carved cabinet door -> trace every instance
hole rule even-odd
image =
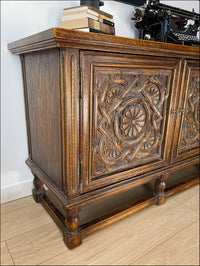
[[[176,132],[174,141],[173,154],[173,158],[172,156],[173,161],[179,161],[193,157],[199,155],[199,143],[200,139],[199,128],[199,111],[200,113],[199,104],[199,86],[200,82],[199,65],[198,61],[191,61],[187,60],[184,64],[183,79],[182,78],[181,91],[178,112],[177,111]]]
[[[177,87],[178,82],[180,62],[178,60],[153,56],[123,55],[111,53],[91,52],[82,51],[80,57],[80,64],[82,76],[81,85],[81,99],[80,103],[81,117],[80,129],[81,143],[81,175],[82,192],[90,190],[140,175],[153,169],[159,168],[167,163],[169,159],[171,144],[171,140],[173,133],[173,117],[169,115],[169,110],[176,104],[173,96]]]

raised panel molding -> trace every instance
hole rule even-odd
[[[143,164],[163,158],[162,150],[163,139],[166,121],[167,102],[169,101],[170,82],[172,71],[155,69],[150,71],[144,68],[140,70],[134,68],[128,71],[122,71],[120,75],[118,69],[102,71],[95,70],[94,101],[94,109],[93,124],[94,128],[93,132],[92,155],[92,175],[93,177],[117,170],[121,168],[140,165],[142,160]]]
[[[190,69],[189,72],[190,73],[189,78],[187,90],[188,90],[184,112],[183,124],[182,127],[181,138],[179,148],[179,153],[190,150],[199,146],[200,137],[199,128],[199,112],[200,114],[199,103],[200,98],[199,89],[200,89],[199,85],[200,81],[199,76],[199,71]]]
[[[178,108],[178,102],[175,97],[180,80],[181,61],[176,59],[164,59],[161,57],[154,57],[150,58],[145,56],[129,56],[97,52],[81,51],[80,61],[82,78],[81,86],[82,96],[80,103],[81,121],[80,125],[82,129],[81,138],[81,154],[82,158],[81,175],[82,192],[90,191],[94,185],[99,188],[112,183],[113,180],[118,181],[159,168],[166,165],[170,156],[172,142],[169,140],[173,136],[175,119],[170,113],[172,108]]]

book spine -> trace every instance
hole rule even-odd
[[[99,18],[98,17],[91,14],[85,14],[83,13],[81,14],[66,15],[64,14],[62,15],[61,20],[62,22],[66,21],[70,21],[82,19],[89,18],[95,20],[97,20],[98,22]]]
[[[84,32],[89,32],[98,33],[107,34],[111,34],[109,33],[108,33],[97,30],[90,28],[76,28],[78,29],[74,29],[76,30]]]
[[[88,10],[92,10],[97,13],[102,15],[108,18],[113,19],[113,15],[112,15],[108,13],[95,8],[96,7],[88,6]]]
[[[84,14],[85,13],[78,15],[79,14],[71,15],[64,15],[63,13],[61,20],[62,22],[69,21],[75,21],[81,19],[89,18],[100,22],[114,27],[114,22],[112,22],[108,20],[104,19],[100,17],[95,16],[90,14]]]
[[[88,24],[89,28],[100,31],[106,33],[108,33],[114,35],[115,33],[115,28],[106,24],[96,21],[89,19]]]
[[[80,15],[82,16],[84,14],[85,16],[88,12],[88,10],[79,10],[81,11],[77,10],[74,10],[70,12],[63,11],[62,16],[66,16],[77,15],[75,16]]]
[[[84,18],[84,19],[73,20],[69,21],[62,21],[62,27],[65,28],[71,29],[82,28],[90,26],[88,24],[88,18]]]
[[[102,15],[102,14],[92,10],[93,9],[88,9],[88,13],[92,15],[96,16],[102,19],[104,19],[108,21],[113,22],[113,18],[107,17],[109,16]]]
[[[85,8],[77,8],[77,7],[73,9],[74,8],[64,9],[63,10],[63,14],[61,15],[65,16],[69,16],[73,15],[80,16],[84,16],[84,14],[86,15],[87,13],[98,17],[106,20],[109,21],[113,22],[113,16],[105,12],[98,10],[94,9],[96,8],[90,9],[90,7],[88,6],[83,7]]]
[[[106,32],[105,32],[93,29],[91,29],[90,27],[89,32],[98,33],[107,34],[111,34]],[[112,33],[112,35],[113,35],[113,34]]]
[[[81,6],[77,6],[68,8],[64,8],[63,11],[65,12],[69,12],[70,13],[75,11],[76,12],[85,11],[85,9],[87,13],[88,7],[89,6],[83,5]]]
[[[114,22],[109,21],[105,19],[99,18],[99,22],[109,25],[113,27],[114,27]]]

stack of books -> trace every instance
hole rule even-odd
[[[61,22],[62,20],[62,26],[63,28],[80,30],[82,31],[95,32],[104,33],[108,34],[115,35],[115,29],[114,25],[113,16],[110,14],[102,11],[96,8],[89,6],[77,6],[79,7],[68,8],[64,9],[63,12]]]

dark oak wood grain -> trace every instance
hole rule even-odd
[[[83,160],[82,169],[83,191],[90,190],[94,185],[101,186],[109,183],[110,178],[115,178],[115,181],[125,177],[121,175],[122,171],[130,170],[130,173],[134,176],[150,170],[166,165],[169,159],[170,135],[174,133],[171,127],[174,117],[167,115],[172,108],[176,108],[177,102],[174,102],[175,91],[178,86],[180,66],[180,60],[168,59],[154,57],[134,56],[92,52],[81,52],[81,62],[83,89],[82,95],[83,99],[82,114],[82,146]],[[162,137],[166,135],[165,139]]]
[[[200,88],[199,86],[200,82],[199,77],[200,77],[199,73],[200,69],[199,61],[194,61],[186,60],[184,63],[184,72],[181,87],[181,91],[179,103],[178,113],[177,120],[176,125],[177,123],[177,128],[174,145],[173,150],[173,156],[175,161],[179,161],[192,156],[199,154],[199,143],[200,139],[199,122],[199,104],[200,96],[199,92]]]
[[[31,53],[26,55],[24,60],[26,80],[29,118],[30,135],[31,143],[31,158],[61,190],[62,188],[62,166],[61,143],[61,128],[60,123],[61,117],[60,102],[61,98],[60,94],[59,71],[59,51],[54,49],[55,50],[50,50],[40,51],[33,54]]]
[[[84,236],[145,208],[154,203],[161,206],[168,197],[199,182],[199,61],[199,48],[195,47],[154,42],[57,28],[48,30],[9,44],[8,48],[13,53],[21,56],[29,152],[29,157],[26,161],[34,176],[33,198],[44,206],[63,232],[63,240],[70,249],[80,245]]]
[[[63,148],[63,174],[64,190],[69,197],[73,196],[79,193],[79,90],[79,50],[75,49],[60,49],[60,58],[61,80],[61,94],[62,120],[61,122],[62,126]]]
[[[90,33],[79,31],[67,29],[59,28],[53,28],[42,32],[11,43],[8,45],[8,49],[15,54],[20,54],[28,52],[33,51],[55,47],[71,47],[81,49],[87,49],[88,45],[90,46],[90,50],[113,51],[124,53],[136,53],[143,54],[147,48],[148,49],[148,53],[153,55],[164,55],[168,57],[167,53],[170,53],[171,57],[184,55],[185,58],[192,58],[197,59],[196,54],[200,52],[198,47],[187,46],[157,42],[149,41],[138,39],[134,39],[95,33]]]

